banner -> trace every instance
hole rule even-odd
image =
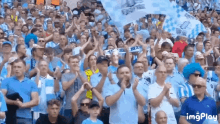
[[[171,5],[169,1],[170,0],[101,0],[102,4],[104,8],[111,18],[115,25],[119,28],[134,21],[139,19],[139,18],[143,17],[148,14],[164,14],[169,15],[172,17],[176,15],[175,12],[171,9]]]
[[[112,51],[116,51],[117,50],[119,54],[123,54],[127,52],[123,49],[125,48],[120,48],[116,49],[106,50],[104,51],[105,55],[110,55],[114,52]],[[143,51],[142,50],[142,46],[133,46],[135,47],[130,47],[129,50],[130,53],[139,52]]]
[[[197,35],[201,32],[205,32],[206,30],[203,24],[193,16],[189,13],[187,12],[181,7],[174,2],[171,2],[172,8],[172,10],[176,12],[177,14],[177,16],[175,17],[170,17],[170,15],[166,15],[166,17],[165,21],[163,25],[163,29],[166,31],[170,32],[174,37],[179,36],[183,36],[192,38],[196,38]]]

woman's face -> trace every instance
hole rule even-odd
[[[28,27],[27,26],[23,26],[22,29],[23,32],[28,32]]]
[[[91,66],[95,66],[96,64],[96,56],[91,56],[89,60],[90,67]]]

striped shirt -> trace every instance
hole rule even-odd
[[[38,88],[39,100],[40,101],[38,106],[33,107],[34,114],[32,115],[34,115],[33,119],[36,120],[37,120],[40,114],[40,113],[45,114],[47,113],[47,101],[51,100],[52,99],[57,99],[58,93],[60,92],[55,93],[54,90],[54,81],[53,77],[51,77],[48,73],[46,77],[44,77],[40,76],[38,84]],[[36,77],[33,77],[32,80],[34,81]]]
[[[46,44],[46,48],[51,47],[53,48],[57,46],[58,45],[60,44],[58,43],[53,42],[55,41],[51,41]]]
[[[185,97],[188,97],[186,98],[193,96],[194,94],[194,92],[192,86],[188,83],[190,82],[186,82],[186,83],[181,84],[179,88],[179,98],[181,99]]]

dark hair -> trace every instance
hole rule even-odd
[[[38,29],[37,28],[33,28],[31,31],[32,34],[38,31]]]
[[[24,66],[26,66],[26,62],[24,60],[20,59],[16,59],[13,63],[14,64],[20,62],[22,62]]]
[[[204,46],[208,43],[210,43],[211,45],[210,40],[205,40],[203,44]]]
[[[189,47],[190,49],[190,47],[194,49],[194,45],[192,44],[188,44],[184,49],[184,54]]]
[[[51,106],[55,104],[56,105],[60,107],[61,104],[59,100],[53,99],[51,101],[50,99],[47,103],[47,106]]]
[[[120,38],[116,40],[116,45],[118,48],[118,43],[121,42],[123,42],[124,43],[122,39]]]
[[[88,58],[88,63],[90,59],[93,55],[94,56],[97,58],[94,54],[91,54]]]
[[[170,49],[171,51],[168,52],[171,52],[172,50],[172,46],[171,47],[170,43],[166,42],[163,42],[161,46],[161,49],[163,49],[167,46],[171,48]]]
[[[49,54],[54,53],[54,49],[51,47],[47,47],[49,48],[45,48],[45,53]]]
[[[68,48],[67,48],[65,49],[64,49],[63,54],[64,56],[64,54],[72,52],[72,49]]]
[[[155,40],[153,39],[155,38],[150,37],[146,39],[146,43],[150,42],[151,39]]]
[[[128,69],[128,66],[127,66],[123,64],[124,65],[120,65],[117,69],[117,74],[121,68],[127,67]]]

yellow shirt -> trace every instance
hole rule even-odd
[[[87,74],[88,81],[90,81],[90,77],[94,74],[93,73],[91,69],[89,69],[85,71],[86,76]],[[92,99],[92,91],[90,89],[88,92],[87,90],[86,97]],[[99,71],[99,69],[96,69],[95,73],[98,73]]]

